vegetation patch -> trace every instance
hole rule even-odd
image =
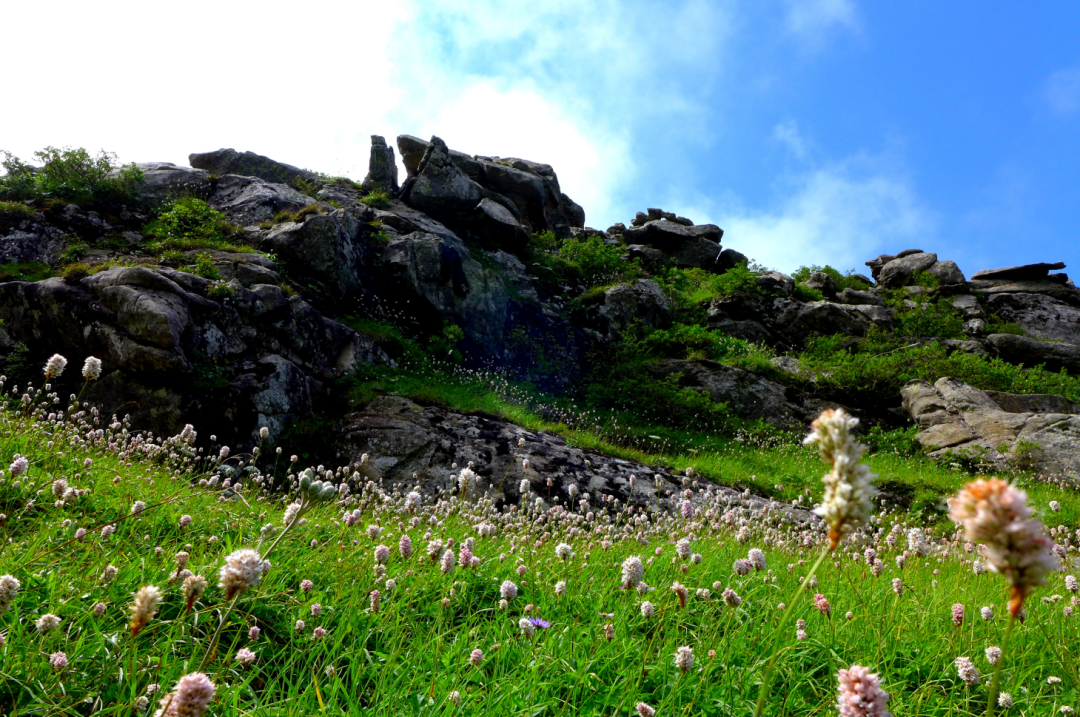
[[[84,148],[75,149],[47,147],[33,155],[41,166],[31,165],[7,152],[1,152],[0,166],[5,170],[4,176],[0,176],[0,200],[13,201],[34,200],[38,201],[55,200],[83,205],[132,199],[144,178],[143,172],[133,164],[118,166],[115,154],[104,152],[92,157]]]

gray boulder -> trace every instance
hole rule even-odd
[[[1018,323],[1027,336],[1036,339],[1080,344],[1080,307],[1049,295],[1034,293],[994,293],[987,296],[986,302],[987,310],[1004,321]]]
[[[224,214],[233,222],[242,226],[256,225],[270,220],[280,211],[294,212],[310,204],[315,203],[313,199],[284,184],[272,183],[260,179],[234,175],[221,177],[208,201],[211,206]]]
[[[903,406],[921,431],[916,437],[935,459],[953,460],[956,452],[962,452],[1003,468],[1021,467],[1049,474],[1075,475],[1080,469],[1080,416],[1076,415],[1076,406],[1057,397],[1031,396],[984,392],[960,381],[945,377],[932,384],[921,380],[912,381],[902,390]]]
[[[1045,279],[1050,271],[1064,269],[1066,265],[1062,262],[1055,263],[1039,263],[979,271],[972,275],[972,280],[994,280],[1027,281]]]
[[[486,246],[493,249],[505,249],[512,252],[520,252],[528,245],[529,233],[508,209],[502,205],[485,198],[476,207],[468,224],[468,231],[473,234]]]
[[[986,339],[998,356],[1008,362],[1029,367],[1044,365],[1047,370],[1057,372],[1063,369],[1072,374],[1080,374],[1080,345],[1061,343],[1050,343],[1023,336],[1008,334],[990,334]]]
[[[944,288],[964,285],[966,281],[964,275],[955,262],[947,260],[936,262],[926,270],[927,273],[937,277],[940,287]]]
[[[755,277],[755,282],[764,292],[777,295],[784,297],[792,297],[794,290],[794,280],[789,276],[780,272],[772,271],[763,271]]]
[[[728,248],[722,250],[717,265],[718,270],[726,272],[731,269],[741,266],[745,266],[749,263],[749,259],[744,254],[732,249]]]
[[[635,320],[650,328],[668,328],[671,324],[671,310],[668,302],[659,286],[652,280],[640,279],[628,284],[620,284],[605,291],[600,302],[592,313],[590,324],[609,341],[618,341],[628,326]]]
[[[460,326],[471,346],[465,348],[497,356],[504,339],[504,329],[508,308],[505,286],[498,275],[485,269],[472,255],[460,239],[421,232],[414,232],[390,243],[383,251],[382,295],[397,303],[416,320],[431,330],[439,330],[445,319]]]
[[[691,268],[700,268],[719,272],[721,248],[719,242],[723,235],[723,231],[714,225],[687,226],[667,220],[657,220],[626,229],[623,236],[626,243],[653,247],[668,256],[676,266]]]
[[[277,225],[258,241],[259,248],[276,254],[285,260],[298,279],[322,287],[323,291],[337,297],[351,296],[362,289],[362,276],[372,262],[372,255],[361,239],[361,223],[344,209],[306,216],[301,223],[287,222]]]
[[[878,293],[871,291],[861,291],[848,287],[837,293],[836,299],[839,303],[851,305],[871,305],[884,307],[885,303]]]
[[[179,166],[171,163],[156,162],[152,163],[141,163],[136,165],[144,174],[144,180],[137,190],[136,197],[146,206],[157,206],[184,196],[206,197],[211,193],[213,185],[205,170]]]
[[[879,273],[874,277],[881,286],[887,288],[901,287],[910,284],[916,273],[927,271],[937,263],[937,255],[932,253],[920,252],[908,254],[903,251],[900,256],[883,265]]]
[[[833,299],[836,295],[836,287],[834,279],[829,275],[823,272],[812,272],[803,284],[807,288],[821,292],[826,299]]]
[[[369,163],[369,171],[362,184],[363,190],[367,192],[382,191],[391,194],[396,194],[398,190],[398,180],[397,167],[393,148],[388,146],[382,136],[372,135]]]
[[[193,168],[205,170],[220,177],[231,174],[247,177],[255,177],[271,183],[284,184],[295,188],[297,178],[316,185],[321,185],[323,181],[321,176],[316,173],[289,165],[249,151],[241,153],[231,148],[204,153],[194,153],[189,155],[189,163]]]
[[[70,238],[68,234],[60,228],[48,223],[43,215],[38,213],[30,216],[0,216],[0,264],[35,262],[45,264],[56,263]]]

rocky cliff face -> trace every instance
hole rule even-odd
[[[896,332],[912,311],[943,302],[962,325],[962,334],[947,338],[919,335],[915,343],[939,339],[945,349],[1080,375],[1080,292],[1055,263],[979,271],[968,280],[953,262],[916,248],[869,260],[870,277],[811,272],[795,278],[775,271],[748,272],[744,254],[722,246],[723,230],[654,207],[604,231],[586,227],[584,210],[563,193],[552,166],[516,158],[471,156],[452,150],[437,136],[428,141],[404,135],[396,141],[407,175],[399,182],[393,147],[373,136],[368,174],[361,184],[304,170],[256,154],[228,149],[190,155],[190,168],[162,163],[139,164],[144,179],[131,200],[97,207],[32,200],[0,211],[0,262],[14,266],[35,262],[55,270],[77,258],[82,263],[53,278],[0,282],[0,350],[9,373],[57,350],[74,358],[94,354],[105,362],[105,378],[87,389],[87,396],[155,431],[173,431],[194,418],[207,431],[248,441],[264,426],[276,437],[293,420],[310,416],[336,379],[366,365],[395,363],[374,333],[354,330],[355,316],[390,320],[419,337],[436,336],[450,324],[459,328],[465,363],[507,369],[522,378],[558,388],[574,384],[594,347],[618,345],[633,330],[668,330],[679,322],[679,310],[661,278],[669,268],[741,277],[744,283],[716,295],[701,312],[700,327],[783,353],[799,350],[818,336],[861,338],[876,332]],[[1076,471],[1074,407],[1050,398],[993,396],[942,378],[910,385],[894,400],[923,431],[919,440],[935,451],[977,446],[989,456],[1034,444],[1046,470]],[[652,361],[647,368],[653,379],[697,392],[742,418],[798,431],[835,397],[794,387],[784,375],[812,381],[796,358],[777,355],[768,371],[746,370],[690,355]],[[229,247],[149,252],[148,225],[180,197],[198,198],[232,223]],[[537,235],[612,251],[643,271],[625,282],[550,276],[551,268],[536,261]],[[350,445],[370,440],[357,433],[358,417],[345,429]]]

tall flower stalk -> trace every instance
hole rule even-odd
[[[761,717],[769,692],[771,679],[780,651],[778,641],[790,620],[793,609],[823,561],[838,546],[845,535],[868,521],[872,506],[872,499],[877,492],[871,482],[875,476],[860,462],[867,447],[855,440],[852,431],[860,422],[842,409],[825,409],[811,425],[811,432],[804,440],[804,445],[817,444],[823,461],[830,465],[831,470],[823,476],[825,490],[822,502],[814,511],[828,524],[828,543],[808,573],[800,582],[789,600],[773,636],[774,649],[764,672],[754,717]]]
[[[1045,575],[1059,567],[1059,561],[1053,551],[1054,543],[1045,533],[1041,521],[1034,517],[1025,493],[1002,479],[971,481],[949,503],[951,520],[963,526],[965,539],[984,546],[984,556],[991,571],[1004,575],[1010,587],[1009,611],[1010,615],[1002,645],[1002,654],[995,665],[986,715],[993,715],[996,703],[1001,670],[1015,620],[1020,616],[1025,601],[1037,586],[1046,584]]]

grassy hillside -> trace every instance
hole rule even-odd
[[[0,486],[0,571],[22,584],[1,619],[0,710],[7,714],[141,714],[172,690],[181,676],[201,670],[216,687],[209,714],[488,715],[631,714],[640,700],[664,715],[751,714],[781,615],[777,605],[794,600],[793,621],[776,637],[782,650],[765,714],[835,714],[836,671],[859,662],[880,675],[895,715],[967,715],[984,711],[990,669],[984,648],[1002,643],[1007,594],[1001,576],[973,573],[973,554],[950,532],[930,532],[924,555],[905,511],[883,511],[878,529],[856,536],[820,568],[805,595],[795,591],[822,550],[822,534],[754,511],[746,501],[729,502],[688,478],[684,488],[696,497],[693,516],[674,514],[658,505],[632,511],[599,496],[564,498],[565,510],[532,503],[520,510],[496,511],[478,494],[426,496],[411,513],[401,492],[383,492],[363,465],[331,469],[330,480],[351,489],[314,506],[287,530],[282,511],[300,492],[288,449],[255,457],[194,450],[186,437],[147,441],[88,408],[58,412],[61,401],[42,393],[23,404],[17,391],[0,424],[4,465],[28,458],[25,475],[8,475]],[[1077,706],[1077,629],[1062,572],[1028,601],[1026,621],[1016,629],[1001,681],[1014,706],[1005,714],[1056,714],[1062,706]],[[726,481],[782,486],[784,496],[812,485],[824,468],[808,450],[789,445],[721,443],[693,455],[682,453],[683,432],[650,454]],[[616,451],[636,452],[604,417],[558,424],[504,392],[485,394],[463,378],[441,389],[465,407],[501,412]],[[879,454],[871,463],[883,478],[948,493],[965,477],[907,457]],[[218,576],[231,553],[252,548],[273,565],[233,601]],[[1070,523],[1080,507],[1073,493],[1032,484],[1031,500],[1047,523]],[[162,591],[157,613],[132,637],[132,595],[149,584]],[[188,554],[184,569],[210,580],[206,591],[187,612],[177,554]],[[621,562],[641,555],[647,589],[622,590]],[[732,566],[753,548],[762,549],[767,567],[741,575]],[[981,685],[966,685],[959,677],[953,660],[967,656],[982,674]],[[387,376],[404,394],[440,396],[430,384]],[[876,577],[861,552],[871,546],[878,552],[882,574]],[[674,661],[683,646],[695,657],[684,673]],[[521,619],[543,619],[533,635],[522,635]],[[816,607],[809,593],[820,593],[830,604],[828,616]],[[275,481],[293,487],[288,495],[261,490]],[[1059,515],[1044,507],[1051,495],[1064,505]],[[408,535],[413,553],[405,558],[399,546]],[[677,581],[688,589],[685,606],[674,588]],[[960,626],[953,622],[956,603],[964,607]],[[447,547],[455,566],[443,569]],[[478,564],[462,568],[471,551]]]

